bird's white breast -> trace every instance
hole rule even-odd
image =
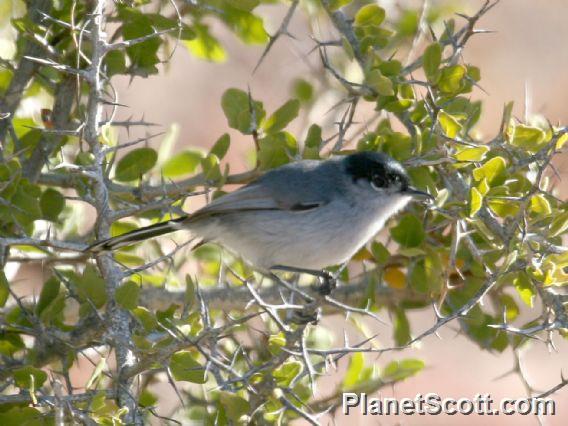
[[[406,205],[411,198],[397,195],[389,198],[379,197],[373,202],[362,202],[334,201],[317,209],[297,212],[279,211],[240,212],[233,215],[225,215],[214,221],[209,221],[192,227],[194,232],[206,239],[216,241],[231,251],[240,255],[247,261],[258,268],[265,270],[277,265],[313,269],[321,269],[328,266],[345,262],[351,257],[367,242],[378,233],[388,219]]]

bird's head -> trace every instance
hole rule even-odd
[[[347,172],[356,184],[385,196],[404,197],[409,197],[419,200],[433,200],[432,195],[414,188],[410,183],[410,179],[407,172],[401,164],[389,156],[383,153],[373,152],[360,152],[347,156],[344,160]]]

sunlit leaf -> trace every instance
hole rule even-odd
[[[459,92],[463,87],[463,80],[466,74],[466,68],[462,65],[456,65],[442,68],[438,84],[439,90],[447,94],[455,94]]]
[[[474,162],[483,160],[485,158],[485,154],[489,151],[489,147],[485,146],[480,146],[476,147],[470,147],[462,149],[457,152],[453,155],[458,161],[469,162]]]
[[[544,215],[548,215],[552,213],[552,209],[550,203],[543,194],[536,194],[531,197],[530,210],[535,213]]]
[[[461,124],[460,124],[456,118],[449,114],[448,114],[442,110],[438,114],[438,119],[444,133],[448,137],[452,139],[456,137],[462,128]]]
[[[498,156],[489,160],[481,166],[473,170],[473,175],[476,181],[480,181],[485,178],[489,184],[493,183],[495,181],[505,173],[506,167],[506,160],[502,157]]]
[[[199,58],[215,62],[224,62],[226,59],[226,51],[217,39],[211,35],[207,26],[200,24],[195,24],[193,28],[196,36],[193,40],[187,40],[183,41],[184,44],[192,54]]]
[[[483,197],[481,193],[479,192],[477,188],[473,187],[472,187],[470,191],[470,209],[469,216],[472,217],[477,213],[482,206]]]
[[[515,126],[511,143],[513,145],[526,150],[530,152],[535,152],[539,150],[542,146],[545,141],[545,132],[539,128],[535,127],[527,126],[519,124],[520,125]]]

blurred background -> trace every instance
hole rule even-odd
[[[249,168],[253,140],[229,129],[220,104],[220,96],[228,88],[250,89],[254,97],[263,101],[268,112],[273,111],[291,97],[293,83],[299,76],[317,84],[322,70],[318,52],[309,53],[315,47],[311,35],[324,40],[333,36],[322,17],[321,27],[309,28],[301,13],[297,13],[288,28],[295,39],[284,37],[278,40],[258,70],[253,73],[264,47],[245,46],[221,25],[213,26],[213,32],[220,38],[228,53],[224,63],[210,63],[192,57],[182,46],[178,47],[170,61],[162,67],[159,75],[132,81],[119,78],[113,80],[119,95],[119,103],[129,106],[118,110],[118,118],[141,117],[160,126],[155,131],[179,132],[173,152],[192,147],[209,148],[222,133],[230,132],[233,142],[227,160],[234,172]],[[566,102],[568,91],[568,51],[567,0],[502,0],[477,26],[497,32],[474,36],[463,53],[464,60],[481,68],[483,91],[477,89],[472,96],[483,101],[484,108],[478,131],[483,138],[490,139],[498,132],[503,105],[510,100],[515,101],[514,114],[520,117],[534,114],[543,115],[553,123],[568,123],[568,109]],[[391,360],[410,357],[423,359],[427,366],[423,372],[395,387],[384,389],[380,396],[401,398],[434,392],[442,397],[463,398],[488,393],[497,401],[504,397],[526,397],[525,388],[518,374],[511,373],[516,358],[510,349],[499,355],[484,351],[469,340],[460,336],[455,325],[441,329],[440,339],[430,335],[418,347],[401,353],[389,353],[377,359],[377,365],[384,366]],[[519,354],[522,370],[532,388],[546,390],[560,382],[561,370],[568,376],[568,342],[557,341],[557,351],[549,350],[543,342],[536,341]],[[452,425],[457,423],[467,425],[537,425],[539,420],[534,416],[417,416],[363,417],[356,414],[344,417],[338,409],[335,425],[401,424],[408,425]],[[329,109],[340,99],[332,96],[327,99],[316,99],[308,120],[320,124],[331,136],[336,115]],[[568,425],[568,390],[565,388],[553,396],[557,403],[557,415],[541,419],[544,425]],[[268,33],[275,33],[287,9],[280,6],[264,6],[261,10]],[[435,322],[435,316],[431,310],[409,313],[412,329],[416,334]],[[158,386],[161,397],[158,412],[166,416],[178,401],[168,383]],[[41,267],[22,267],[15,278],[21,285],[40,282]],[[353,332],[342,317],[326,318],[325,323],[338,331],[338,341],[341,345],[342,329]],[[454,9],[463,13],[475,13],[483,1],[451,2]],[[331,373],[320,382],[319,390],[323,396],[341,377]],[[391,332],[388,326],[376,327],[382,345],[391,346]],[[90,374],[91,365],[86,363],[77,370],[77,383],[84,383]],[[384,0],[377,3],[395,14],[402,1]],[[565,178],[568,171],[568,157],[556,162],[559,174]],[[355,119],[362,124],[372,115],[373,111],[359,111]],[[303,121],[299,117],[292,128],[302,140]],[[557,180],[562,200],[568,193],[567,187]],[[322,424],[335,424],[333,419],[327,417]],[[160,145],[159,136],[150,143],[156,147]],[[337,368],[344,370],[347,361],[342,361]],[[422,1],[410,2],[422,8]],[[124,138],[133,139],[137,133],[132,133]]]

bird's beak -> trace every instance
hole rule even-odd
[[[403,192],[406,194],[421,201],[432,202],[436,199],[433,196],[426,192],[417,189],[413,187],[409,187]]]

